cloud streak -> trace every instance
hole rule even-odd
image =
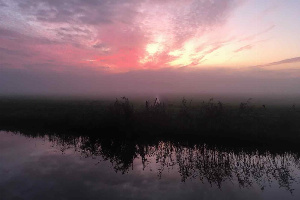
[[[261,65],[254,66],[257,67],[264,67],[277,65],[286,64],[292,63],[296,63],[300,62],[300,57],[293,57],[295,58],[291,58],[278,61],[265,64]]]
[[[253,40],[259,36],[264,34],[270,31],[276,27],[275,25],[272,25],[270,26],[264,30],[262,31],[249,36],[247,36],[239,40],[240,42],[245,41],[249,41]]]
[[[236,53],[240,52],[241,51],[248,50],[252,48],[252,45],[247,45],[245,46],[244,46],[234,51]]]

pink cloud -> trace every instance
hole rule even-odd
[[[236,53],[240,52],[241,51],[248,50],[252,48],[252,45],[247,45],[245,46],[244,46],[234,51]]]
[[[247,36],[239,40],[240,42],[245,41],[250,41],[255,39],[259,36],[264,34],[270,31],[276,27],[275,25],[272,25],[270,26],[264,30],[259,32],[252,35]]]
[[[15,55],[6,56],[5,62],[10,62],[14,65],[46,63],[50,62],[63,65],[67,64],[78,67],[82,66],[101,67],[105,66],[116,72],[139,69],[167,67],[167,63],[173,59],[167,53],[177,49],[182,49],[189,40],[202,36],[223,25],[236,5],[236,0],[212,1],[199,1],[195,0],[183,1],[125,1],[117,0],[113,1],[105,0],[101,1],[93,0],[84,1],[80,0],[61,1],[55,0],[14,0],[15,5],[8,1],[9,9],[19,15],[13,16],[7,16],[9,21],[10,17],[27,19],[30,23],[16,28],[13,32],[16,36],[14,41],[8,40],[9,35],[0,35],[0,39],[5,41],[1,43],[0,47],[10,46],[11,52],[18,50],[35,55],[29,59],[19,57],[19,62],[12,59]],[[215,41],[209,41],[208,45],[213,46],[211,50],[207,50],[206,54],[211,53],[219,48],[212,45]],[[10,27],[4,23],[0,25],[1,30],[12,31]],[[149,53],[147,49],[149,44],[158,48],[150,51],[156,53]],[[199,62],[199,58],[192,62]],[[189,55],[194,56],[195,52]]]
[[[295,58],[290,58],[278,61],[265,64],[261,65],[254,66],[257,67],[262,67],[271,66],[283,64],[296,63],[300,62],[300,57],[293,57]]]

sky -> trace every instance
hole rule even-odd
[[[86,92],[97,93],[113,91],[118,92],[208,92],[228,92],[289,93],[300,93],[300,0],[132,0],[0,0],[0,93],[81,93]]]

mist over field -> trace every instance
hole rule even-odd
[[[286,99],[299,97],[300,93],[299,87],[300,83],[300,78],[296,76],[292,76],[288,73],[276,72],[272,72],[256,69],[240,71],[221,69],[192,70],[188,69],[167,69],[154,71],[146,70],[133,71],[125,73],[116,74],[112,74],[94,71],[64,72],[47,71],[39,70],[38,71],[22,69],[8,69],[2,68],[0,71],[0,95],[56,95],[99,96],[116,96],[149,95],[154,96],[162,94],[181,94],[189,96],[196,94],[210,94],[220,96],[242,96],[251,98],[258,97],[279,97],[282,99]]]

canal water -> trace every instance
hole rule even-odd
[[[16,133],[0,131],[0,188],[1,200],[18,199],[43,200],[52,199],[226,199],[230,200],[239,199],[300,199],[300,158],[298,153],[292,152],[279,152],[248,150],[236,150],[205,144],[191,144],[167,141],[160,141],[149,143],[97,138],[80,137],[78,136]]]

